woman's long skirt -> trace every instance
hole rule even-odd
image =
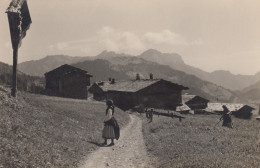
[[[114,139],[115,137],[114,127],[110,125],[106,125],[103,130],[102,135],[103,138],[110,139]]]

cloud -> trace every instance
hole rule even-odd
[[[100,41],[103,45],[104,49],[109,50],[120,52],[122,52],[135,53],[136,51],[140,52],[138,51],[145,49],[145,45],[142,40],[139,36],[132,32],[126,31],[122,31],[124,32],[117,31],[110,27],[105,27],[100,31],[98,32]]]
[[[203,40],[202,39],[198,39],[191,41],[187,40],[184,36],[181,35],[171,31],[167,29],[164,30],[160,32],[148,32],[143,35],[144,40],[148,43],[152,44],[156,44],[161,45],[161,44],[165,45],[176,46],[186,46],[197,45],[201,45],[203,44]]]
[[[128,31],[120,31],[113,28],[114,27],[105,26],[96,32],[95,36],[90,37],[85,39],[63,42],[59,42],[56,44],[48,46],[50,50],[75,50],[79,51],[83,53],[90,54],[92,55],[97,54],[103,50],[113,51],[118,52],[123,52],[129,54],[138,54],[143,51],[147,49],[152,48],[162,49],[166,46],[173,48],[176,46],[200,45],[204,42],[200,39],[195,41],[189,42],[182,36],[167,29],[160,32],[147,32],[142,34],[138,34],[134,32]]]
[[[144,34],[144,38],[147,42],[157,44],[161,44],[178,45],[187,45],[188,43],[182,36],[171,31],[166,29],[161,32],[148,32]]]

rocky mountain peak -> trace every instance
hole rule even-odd
[[[154,49],[149,49],[138,56],[149,61],[155,62],[160,64],[173,66],[177,64],[184,64],[184,62],[179,54],[175,53],[162,53]]]
[[[149,49],[145,51],[140,55],[156,55],[163,54],[157,50],[153,49]]]
[[[109,58],[118,57],[122,57],[123,55],[123,57],[127,56],[131,56],[132,55],[128,55],[123,53],[117,53],[113,51],[109,51],[105,50],[103,51],[95,57],[98,58]]]

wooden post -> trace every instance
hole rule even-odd
[[[19,48],[21,44],[21,40],[25,37],[26,33],[26,32],[29,28],[31,23],[32,23],[29,11],[26,0],[11,0],[11,2],[9,6],[6,11],[8,17],[10,32],[13,50],[13,73],[12,80],[13,78],[12,84],[12,88],[11,95],[16,98],[17,86],[17,66],[18,52],[18,48]]]
[[[19,46],[13,48],[13,74],[12,81],[13,79],[12,84],[12,88],[11,95],[14,97],[16,97],[17,87],[17,67],[18,51],[18,47]]]

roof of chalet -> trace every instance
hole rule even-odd
[[[183,111],[187,111],[192,110],[185,104],[181,105],[183,106],[177,106],[176,109],[177,112]]]
[[[88,72],[79,68],[66,64],[62,65],[50,71],[45,73],[44,75],[47,76],[52,74],[65,75],[69,74],[70,73],[76,73],[74,72],[86,75],[90,77],[92,77],[92,75],[86,73],[88,73]]]
[[[166,83],[177,86],[178,87],[183,90],[188,89],[188,88],[181,85],[176,84],[169,81],[168,81],[161,79],[148,79],[146,80],[138,80],[120,81],[114,81],[116,82],[112,84],[109,82],[103,82],[102,81],[103,85],[97,85],[104,91],[113,91],[130,92],[136,92],[147,87],[160,81],[166,82]]]
[[[237,111],[243,107],[246,106],[247,106],[249,105],[241,104],[225,103],[208,103],[208,107],[204,110],[212,112],[217,111],[223,111],[223,110],[222,106],[225,105],[227,106],[225,107],[227,107],[229,111]]]
[[[204,99],[206,101],[210,101],[206,99],[196,95],[191,95],[185,94],[183,95],[182,96],[182,102],[185,103],[189,102],[191,100],[196,97],[198,97],[203,100]]]

